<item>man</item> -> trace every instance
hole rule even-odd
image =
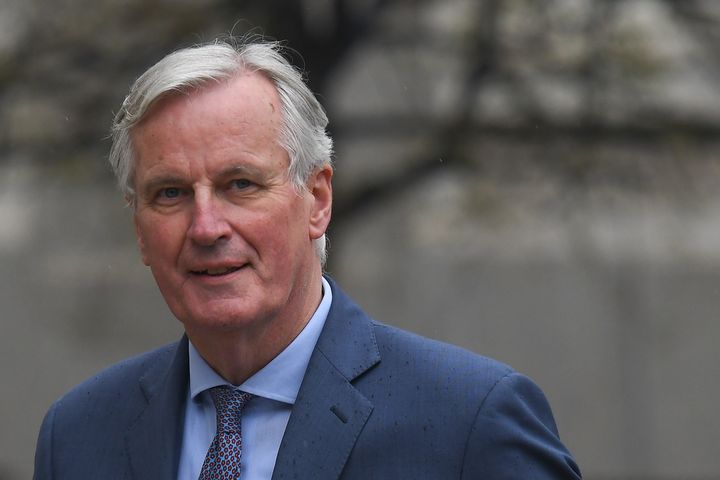
[[[139,249],[173,314],[183,323],[186,335],[177,343],[118,364],[73,389],[52,406],[43,422],[36,452],[35,479],[269,479],[440,479],[463,478],[502,479],[580,479],[577,465],[559,439],[549,406],[538,388],[530,380],[498,362],[377,323],[362,312],[322,270],[332,199],[331,141],[326,132],[327,119],[321,106],[274,44],[241,44],[215,43],[171,53],[137,79],[115,120],[110,160],[133,211]]]

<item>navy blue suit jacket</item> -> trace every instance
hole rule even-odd
[[[332,282],[333,302],[326,324],[313,353],[279,450],[273,479],[554,479],[580,479],[578,467],[559,439],[551,410],[538,386],[503,364],[449,345],[427,339],[372,321]],[[36,453],[35,480],[176,479],[188,383],[187,339],[113,366],[70,391],[50,408],[41,427]]]

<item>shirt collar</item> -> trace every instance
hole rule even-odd
[[[239,386],[240,390],[262,397],[290,404],[294,404],[303,378],[312,353],[322,330],[332,302],[332,291],[326,279],[322,277],[323,297],[317,309],[305,327],[289,345],[264,367]],[[196,350],[193,344],[189,341],[189,378],[191,398],[195,399],[197,395],[210,388],[220,385],[231,385],[211,368]]]

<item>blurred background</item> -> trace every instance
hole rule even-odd
[[[534,378],[549,396],[563,438],[589,479],[695,480],[720,478],[719,353],[720,245],[720,2],[711,0],[47,0],[1,0],[0,5],[0,365],[0,480],[30,479],[36,433],[47,406],[70,387],[113,362],[178,338],[182,334],[137,256],[129,213],[107,167],[108,127],[132,80],[174,48],[213,39],[217,34],[253,32],[286,41],[329,113],[336,147],[335,204],[328,271],[375,318],[500,359]]]

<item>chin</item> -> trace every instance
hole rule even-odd
[[[187,330],[212,330],[228,332],[238,330],[246,329],[254,324],[257,324],[264,316],[259,308],[246,305],[211,305],[207,304],[199,309],[188,309],[184,315],[178,317],[185,326]]]

